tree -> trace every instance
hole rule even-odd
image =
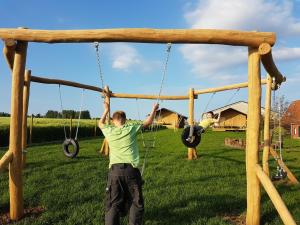
[[[45,115],[46,118],[61,118],[61,114],[57,111],[52,110],[48,110]]]
[[[283,116],[287,111],[290,104],[291,103],[287,100],[286,99],[284,95],[280,95],[282,96],[278,96],[274,99],[273,100],[271,117],[270,126],[273,127],[273,136],[271,136],[277,140],[279,135],[280,133],[282,137],[283,136],[286,134],[286,130],[284,128],[281,123]]]
[[[0,112],[0,117],[10,117],[10,114],[5,112]]]
[[[63,113],[63,118],[76,118],[76,111],[72,110],[63,110],[62,115]]]
[[[286,99],[284,95],[280,95],[282,96],[277,96],[274,101],[274,98],[273,100],[272,111],[276,113],[277,119],[281,119],[283,115],[284,115],[288,108],[290,104],[291,103],[287,100]]]
[[[90,112],[88,110],[84,110],[83,112],[82,110],[81,117],[83,119],[91,119]]]
[[[46,114],[45,115],[46,118],[71,118],[75,119],[79,118],[79,115],[80,111],[70,110],[63,110],[63,112],[62,113],[54,110],[48,110]],[[83,110],[81,113],[81,118],[84,119],[91,119],[90,112],[87,110]]]

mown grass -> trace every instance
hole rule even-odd
[[[145,224],[177,225],[222,224],[231,224],[223,219],[224,215],[239,215],[245,213],[246,203],[245,151],[223,147],[224,137],[243,137],[244,133],[207,132],[203,135],[203,139],[198,151],[201,159],[193,161],[186,160],[187,149],[180,143],[180,132],[174,132],[170,130],[161,130],[157,136],[157,148],[152,150],[149,156],[144,178],[145,182],[143,189],[145,200]],[[28,217],[15,224],[19,225],[32,224],[103,224],[104,214],[103,202],[105,189],[108,160],[99,156],[97,152],[103,139],[93,139],[80,141],[81,149],[78,158],[70,160],[64,157],[60,145],[56,144],[30,147],[28,151],[28,163],[24,173],[24,195],[26,207],[44,206],[47,210],[37,218]],[[288,207],[298,223],[300,223],[300,187],[280,185],[278,189]],[[300,177],[300,141],[286,140],[287,149],[284,153],[285,162],[298,178]],[[262,224],[283,224],[265,192],[262,191]],[[2,213],[8,211],[8,182],[7,173],[1,175],[0,190],[1,190],[0,209]],[[275,165],[271,159],[271,171],[275,172]],[[143,157],[144,151],[140,150]],[[127,224],[125,219],[122,224]]]

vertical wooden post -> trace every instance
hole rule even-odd
[[[106,93],[105,100],[105,102],[109,104],[110,106],[110,102],[109,87],[107,86],[105,86],[104,89]],[[104,153],[107,157],[109,154],[109,146],[107,141],[103,142],[105,143]],[[107,115],[106,122],[108,124],[110,124],[110,109],[109,107],[109,111]]]
[[[104,89],[107,94],[106,94],[105,98],[105,102],[109,104],[110,106],[110,94],[109,96],[110,91],[108,86],[105,86]],[[111,124],[110,123],[111,114],[110,116],[111,113],[110,108],[109,107],[109,111],[107,115],[106,122],[107,124]]]
[[[258,53],[258,49],[249,47],[248,54],[248,109],[246,145],[246,165],[247,187],[247,208],[246,225],[260,225],[260,184],[258,179],[256,175],[256,164],[258,163],[259,145],[259,134],[261,111],[261,86],[260,63],[260,56]]]
[[[31,71],[26,69],[25,73],[24,85],[23,92],[23,109],[22,128],[22,156],[23,154],[22,159],[23,167],[25,167],[26,163],[26,157],[27,139],[27,118],[29,101],[30,89],[30,88]]]
[[[32,140],[33,128],[33,118],[34,118],[32,113],[30,120],[30,131],[29,140],[29,144],[32,144]]]
[[[269,164],[268,164],[270,148],[271,141],[270,136],[270,120],[271,104],[271,100],[272,82],[272,78],[268,73],[267,78],[266,90],[265,99],[265,103],[264,122],[264,143],[263,156],[262,163],[263,167],[263,171],[269,176]]]
[[[24,76],[26,61],[27,46],[27,42],[18,41],[16,48],[12,77],[11,105],[10,131],[9,146],[9,150],[13,152],[13,159],[9,166],[9,181],[10,203],[10,218],[13,220],[18,220],[22,217],[24,212],[23,205],[23,193],[22,170],[22,126],[23,98]]]
[[[194,125],[194,90],[195,89],[191,88],[189,90],[189,119],[188,121],[190,126],[193,125]],[[192,160],[194,155],[194,152],[197,150],[194,148],[188,148],[188,160]]]

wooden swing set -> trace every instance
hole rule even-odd
[[[267,32],[196,29],[153,29],[135,28],[113,29],[79,30],[36,30],[21,28],[16,29],[8,28],[0,28],[0,37],[4,42],[3,53],[12,72],[10,129],[9,149],[0,161],[0,171],[9,166],[10,217],[13,220],[20,220],[24,215],[23,196],[22,159],[23,152],[26,148],[27,116],[29,98],[30,82],[65,85],[105,93],[107,102],[112,98],[157,99],[158,95],[124,94],[111,92],[107,86],[105,90],[101,88],[69,81],[43,78],[38,76],[32,76],[30,70],[25,70],[28,42],[55,43],[105,42],[128,42],[151,43],[163,43],[216,44],[248,47],[248,82],[217,88],[198,90],[190,89],[187,95],[179,96],[160,96],[160,99],[169,100],[189,100],[189,123],[194,124],[194,99],[200,94],[210,93],[220,91],[248,87],[248,107],[246,157],[247,197],[247,208],[246,225],[260,225],[260,217],[261,184],[264,187],[280,216],[284,224],[296,224],[292,216],[269,178],[267,161],[270,150],[270,134],[269,130],[270,116],[270,97],[271,89],[277,89],[286,78],[279,72],[272,58],[272,47],[276,41],[275,33]],[[267,84],[264,141],[263,168],[259,162],[259,131],[261,115],[261,84]],[[260,61],[268,73],[267,79],[261,80]],[[187,155],[191,158],[193,149],[189,149]]]

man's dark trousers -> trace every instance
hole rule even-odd
[[[144,209],[144,202],[142,192],[142,180],[140,172],[137,168],[133,168],[131,164],[114,164],[112,165],[108,175],[108,180],[106,190],[106,198],[105,225],[120,225],[120,217],[125,216],[129,211],[129,225],[141,225],[143,217]]]

